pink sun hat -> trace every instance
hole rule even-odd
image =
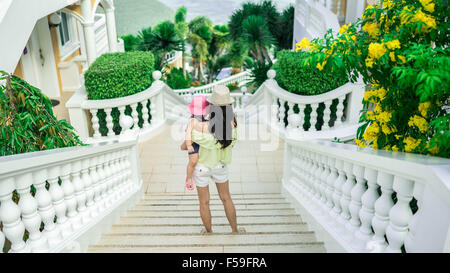
[[[201,115],[207,115],[209,112],[209,103],[206,98],[202,95],[197,95],[196,97],[195,95],[191,102],[187,107],[189,112],[194,115],[200,116]]]

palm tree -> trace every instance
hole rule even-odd
[[[215,25],[212,31],[212,37],[210,42],[208,45],[208,59],[207,57],[208,73],[209,73],[208,80],[211,83],[215,79],[213,75],[217,76],[221,69],[227,65],[228,65],[228,58],[224,57],[226,52],[230,45],[228,28],[225,26]]]
[[[246,48],[247,48],[251,56],[259,62],[262,63],[266,60],[271,62],[271,60],[267,49],[276,43],[275,39],[270,32],[267,26],[265,19],[261,16],[252,15],[243,21],[241,38],[240,39],[241,44]]]
[[[202,82],[204,73],[203,72],[203,64],[206,62],[208,54],[208,44],[211,42],[213,25],[212,21],[208,18],[204,16],[198,16],[189,22],[189,33],[187,37],[187,41],[191,44],[193,48],[192,53],[192,57],[195,58],[195,66],[198,71],[198,81]]]
[[[167,21],[163,21],[154,27],[150,35],[146,32],[142,34],[146,36],[141,44],[141,48],[145,50],[151,50],[157,54],[161,57],[160,66],[163,67],[167,53],[174,51],[181,51],[182,49],[183,40],[179,39],[179,36],[176,30],[174,23]]]
[[[185,6],[181,6],[176,12],[175,17],[175,27],[177,31],[178,35],[178,38],[183,41],[182,46],[182,68],[184,77],[186,77],[185,60],[185,41],[187,37],[189,31],[189,27],[186,21],[186,18],[187,10]]]

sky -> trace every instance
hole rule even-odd
[[[226,24],[229,18],[234,10],[240,7],[241,3],[247,2],[250,0],[161,0],[161,2],[173,10],[176,11],[179,6],[183,5],[187,8],[188,12],[187,20],[190,20],[197,16],[201,15],[205,15],[211,18],[215,24]],[[295,4],[295,0],[273,0],[277,6],[280,11],[286,7],[290,4]],[[252,2],[258,2],[253,0],[252,0]]]

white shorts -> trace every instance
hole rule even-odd
[[[201,164],[197,164],[194,170],[193,175],[193,180],[196,186],[199,187],[204,187],[208,186],[210,182],[221,183],[227,182],[228,180],[228,167],[227,165],[222,163],[218,163],[215,168],[212,169]]]

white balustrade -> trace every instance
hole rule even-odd
[[[441,158],[387,151],[374,151],[369,148],[361,148],[353,145],[314,140],[305,141],[286,139],[285,172],[283,178],[283,188],[293,201],[294,206],[301,207],[300,211],[307,211],[306,219],[319,238],[324,241],[327,250],[332,251],[365,252],[446,252],[450,243],[450,189],[446,180],[450,173],[450,160]]]
[[[67,148],[9,156],[0,157],[0,219],[2,223],[0,231],[0,245],[3,249],[6,238],[11,244],[8,252],[63,252],[70,251],[71,245],[81,243],[81,251],[86,251],[88,245],[96,242],[101,234],[128,208],[130,204],[139,200],[142,182],[137,164],[131,164],[133,158],[138,158],[138,149],[136,135],[132,137],[104,145],[93,145]]]
[[[250,71],[247,70],[223,79],[198,87],[182,89],[178,89],[174,90],[173,91],[179,95],[183,95],[184,96],[192,94],[208,94],[213,92],[215,86],[220,85],[224,85],[226,86],[230,84],[237,83],[238,85],[239,86],[244,85],[251,80],[251,75]]]
[[[246,115],[257,115],[262,114],[262,111],[253,111],[260,108],[251,106],[262,106],[269,107],[270,103],[272,108],[264,112],[265,115],[268,111],[268,118],[265,122],[268,127],[274,132],[283,137],[295,139],[334,139],[334,137],[345,139],[353,138],[359,125],[359,118],[360,112],[363,106],[362,101],[364,93],[364,84],[359,80],[355,83],[348,83],[334,90],[319,95],[309,96],[296,95],[281,88],[275,80],[276,72],[270,69],[267,74],[268,78],[247,102],[245,112],[249,109]],[[266,96],[267,100],[261,100],[259,96]],[[324,109],[322,113],[318,109]],[[286,114],[286,103],[288,108]],[[345,114],[345,121],[342,120]],[[309,127],[305,126],[309,122]]]

